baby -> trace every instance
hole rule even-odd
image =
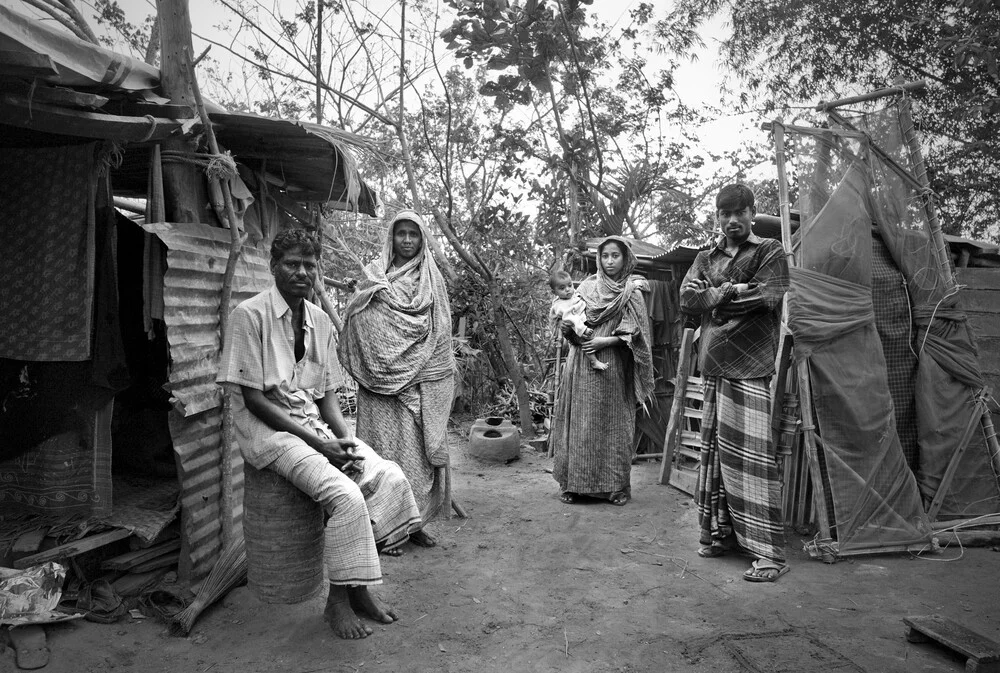
[[[556,295],[551,304],[549,315],[549,320],[554,330],[559,331],[564,320],[572,323],[574,331],[578,337],[589,338],[594,331],[585,324],[585,312],[586,306],[582,297],[575,293],[571,277],[567,271],[557,270],[551,274],[549,282],[552,292]],[[607,364],[599,360],[593,352],[586,355],[593,369],[601,371],[608,368]]]

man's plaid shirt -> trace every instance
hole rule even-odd
[[[725,249],[726,240],[723,236],[712,249],[700,252],[684,279],[681,291],[681,307],[684,312],[702,316],[700,362],[702,375],[738,379],[760,378],[773,375],[779,329],[779,314],[782,298],[788,287],[788,268],[781,243],[772,239],[762,239],[751,233],[732,257]],[[706,279],[710,286],[702,291],[684,287],[690,279]],[[737,295],[733,285],[746,282],[751,289]]]

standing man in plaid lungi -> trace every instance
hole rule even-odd
[[[346,639],[366,638],[373,630],[358,619],[361,614],[383,624],[397,620],[395,612],[369,591],[369,586],[382,583],[378,548],[398,548],[422,522],[408,481],[396,464],[379,457],[371,448],[354,438],[344,419],[335,390],[339,387],[333,326],[328,316],[306,299],[315,284],[321,248],[315,236],[302,230],[281,231],[272,243],[270,268],[276,282],[272,288],[239,304],[230,316],[217,381],[231,387],[237,439],[244,459],[255,468],[275,471],[324,507],[329,518],[324,533],[324,556],[330,587],[324,615],[333,632]]]
[[[752,582],[774,582],[787,571],[780,482],[770,425],[770,381],[774,368],[779,331],[779,308],[788,286],[788,269],[782,246],[778,241],[756,237],[751,228],[756,211],[754,194],[742,184],[723,186],[716,198],[716,220],[723,234],[712,249],[700,252],[681,285],[681,310],[702,316],[699,362],[705,386],[701,444],[701,463],[696,494],[700,528],[700,557],[717,557],[729,551],[742,551],[756,558],[743,577]]]

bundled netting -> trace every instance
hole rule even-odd
[[[957,304],[957,293],[927,197],[917,178],[923,168],[911,161],[910,131],[900,124],[900,109],[892,108],[859,118],[832,117],[841,124],[829,129],[789,129],[789,159],[797,178],[800,226],[794,241],[797,261],[788,298],[788,323],[794,337],[796,359],[806,360],[811,384],[818,457],[831,532],[840,553],[921,543],[930,539],[930,518],[968,516],[997,511],[997,488],[979,421],[983,408],[983,385],[971,333]],[[951,457],[966,449],[949,487],[940,490]]]

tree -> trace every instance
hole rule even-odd
[[[993,214],[1000,205],[1000,74],[996,60],[1000,49],[1000,13],[994,0],[866,0],[850,3],[831,3],[818,0],[733,0],[686,0],[678,5],[676,13],[702,20],[725,13],[736,30],[722,45],[721,55],[746,90],[741,102],[787,113],[802,101],[828,100],[888,86],[894,78],[926,79],[931,85],[916,110],[918,127],[923,133],[929,164],[934,168],[931,186],[937,193],[945,230],[981,235],[996,224]]]
[[[697,116],[670,96],[672,62],[647,76],[647,58],[636,46],[642,30],[651,21],[653,6],[644,2],[630,13],[631,23],[617,32],[589,17],[582,6],[590,2],[531,2],[508,6],[506,2],[449,0],[458,17],[440,36],[468,69],[478,62],[494,75],[480,86],[480,93],[492,97],[498,109],[531,108],[538,120],[538,127],[555,140],[522,148],[554,172],[565,191],[565,211],[571,221],[570,242],[576,245],[583,220],[598,224],[590,233],[647,235],[656,229],[648,225],[656,218],[649,216],[644,227],[636,218],[663,194],[684,198],[681,166],[689,165],[690,145],[681,140],[668,141],[663,126],[691,123]],[[673,43],[652,32],[661,51],[678,51],[690,44],[693,34],[672,33]],[[540,188],[536,196],[551,197],[559,193]],[[549,213],[559,214],[561,209],[549,207]]]

